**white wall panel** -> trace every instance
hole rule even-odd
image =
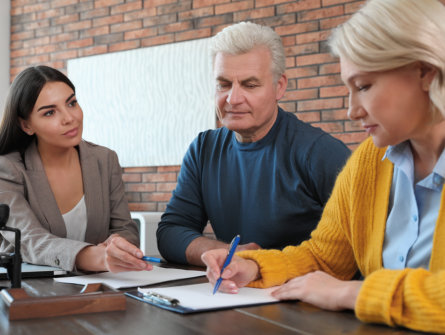
[[[201,39],[191,41],[68,60],[68,75],[76,87],[77,98],[84,112],[84,139],[111,148],[117,152],[122,166],[126,167],[137,166],[152,166],[179,165],[190,143],[200,131],[215,127],[215,110],[213,98],[213,85],[208,47],[209,39]]]
[[[4,109],[4,105],[9,87],[10,79],[10,15],[10,1],[4,1],[0,0],[0,118],[2,114]]]

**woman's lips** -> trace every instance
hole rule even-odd
[[[373,133],[377,127],[377,125],[365,125],[364,127],[366,132],[369,134]]]
[[[78,128],[77,127],[68,131],[63,134],[65,136],[71,137],[75,137],[76,136],[78,132]]]

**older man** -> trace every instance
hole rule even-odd
[[[201,254],[210,249],[227,247],[234,235],[241,234],[241,244],[237,250],[263,248],[281,248],[290,244],[296,245],[307,239],[319,220],[324,206],[329,197],[336,177],[350,153],[345,145],[321,130],[304,123],[293,114],[283,111],[277,104],[286,91],[287,79],[285,72],[285,53],[280,38],[271,28],[247,22],[242,22],[226,28],[212,38],[213,70],[216,88],[217,113],[223,128],[203,132],[192,142],[182,164],[177,186],[162,218],[157,231],[158,247],[163,257],[172,262],[202,265]],[[209,220],[217,240],[205,237],[201,234]]]

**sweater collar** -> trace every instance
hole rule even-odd
[[[232,141],[235,147],[242,151],[251,151],[258,150],[262,148],[272,141],[275,137],[279,127],[279,125],[284,116],[284,112],[279,106],[277,116],[277,117],[272,127],[266,135],[261,139],[257,141],[249,143],[242,143],[237,140],[234,131],[232,131]]]

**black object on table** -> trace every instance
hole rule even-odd
[[[7,227],[6,225],[9,218],[9,214],[10,210],[8,205],[4,204],[0,204],[0,231],[10,231],[15,233],[15,245],[14,252],[8,253],[4,252],[0,254],[0,266],[6,268],[7,270],[8,279],[11,281],[11,288],[21,288],[21,266],[22,260],[20,252],[21,234],[20,230],[16,228]]]

